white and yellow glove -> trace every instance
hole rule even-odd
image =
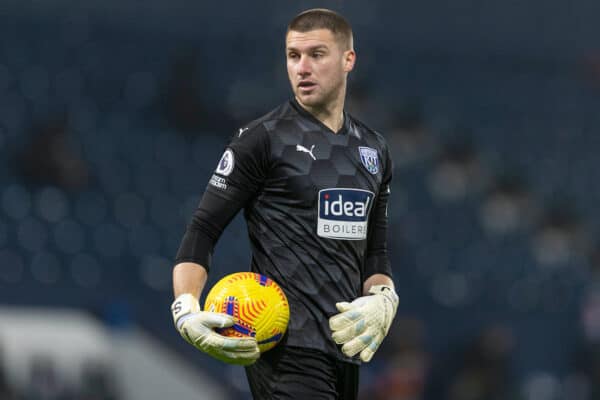
[[[343,344],[342,351],[347,357],[352,357],[360,352],[361,361],[369,362],[387,334],[397,310],[399,299],[393,288],[385,285],[374,285],[369,290],[370,295],[359,297],[350,303],[346,302],[337,303],[336,307],[340,313],[333,316],[329,319],[329,324],[332,331],[332,337],[337,344]]]
[[[250,337],[244,338],[226,337],[215,332],[213,328],[222,328],[231,326],[235,323],[233,317],[227,314],[201,311],[198,301],[193,295],[188,293],[180,295],[173,303],[171,309],[175,325],[177,329],[185,340],[198,349],[217,359],[230,364],[249,365],[255,362],[260,355],[256,340]]]

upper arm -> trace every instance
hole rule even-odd
[[[386,146],[383,155],[384,164],[383,175],[378,194],[370,218],[365,270],[364,273],[364,280],[375,274],[383,274],[391,277],[392,273],[387,251],[388,210],[389,199],[391,191],[390,187],[392,178],[393,165]]]
[[[207,187],[207,190],[228,200],[246,195],[252,195],[260,190],[268,173],[270,162],[270,144],[268,133],[262,124],[248,129],[242,130],[234,136],[224,152]]]
[[[235,216],[260,190],[268,172],[269,162],[269,149],[268,138],[263,128],[260,126],[244,132],[242,136],[235,136],[225,150],[208,184],[183,238],[176,257],[176,262],[192,262],[202,265],[208,270],[210,264],[213,248],[225,228]]]

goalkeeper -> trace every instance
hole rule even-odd
[[[387,145],[381,136],[344,111],[347,77],[354,66],[356,57],[351,27],[343,17],[327,9],[312,9],[297,15],[289,24],[286,36],[286,56],[288,76],[294,97],[262,117],[239,129],[224,152],[182,239],[173,273],[175,298],[172,309],[175,325],[185,340],[198,349],[222,361],[244,365],[254,399],[357,399],[359,364],[371,360],[390,328],[398,304],[387,254],[387,207],[392,171],[392,164]],[[252,250],[251,270],[272,278],[285,291],[290,307],[290,320],[286,335],[275,348],[261,355],[254,338],[230,338],[219,335],[213,328],[229,326],[233,323],[231,316],[200,310],[198,300],[206,282],[214,246],[225,227],[242,208],[246,219]]]

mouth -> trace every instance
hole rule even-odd
[[[314,82],[310,81],[300,81],[297,86],[298,86],[299,89],[303,91],[310,91],[314,89],[318,85]]]

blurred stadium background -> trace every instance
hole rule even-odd
[[[374,361],[362,369],[362,398],[373,400],[588,400],[600,398],[600,211],[600,45],[599,2],[591,0],[478,2],[469,0],[404,2],[314,1],[191,2],[182,0],[28,1],[1,0],[0,5],[0,399],[249,399],[242,369],[219,364],[187,346],[173,329],[169,310],[172,260],[185,226],[230,135],[244,122],[255,118],[290,96],[284,64],[283,39],[287,20],[303,9],[321,5],[343,12],[354,26],[358,63],[350,81],[348,109],[387,136],[395,162],[390,238],[391,253],[401,305],[393,329]],[[210,284],[227,273],[248,268],[249,250],[243,221],[237,217],[218,243]]]

